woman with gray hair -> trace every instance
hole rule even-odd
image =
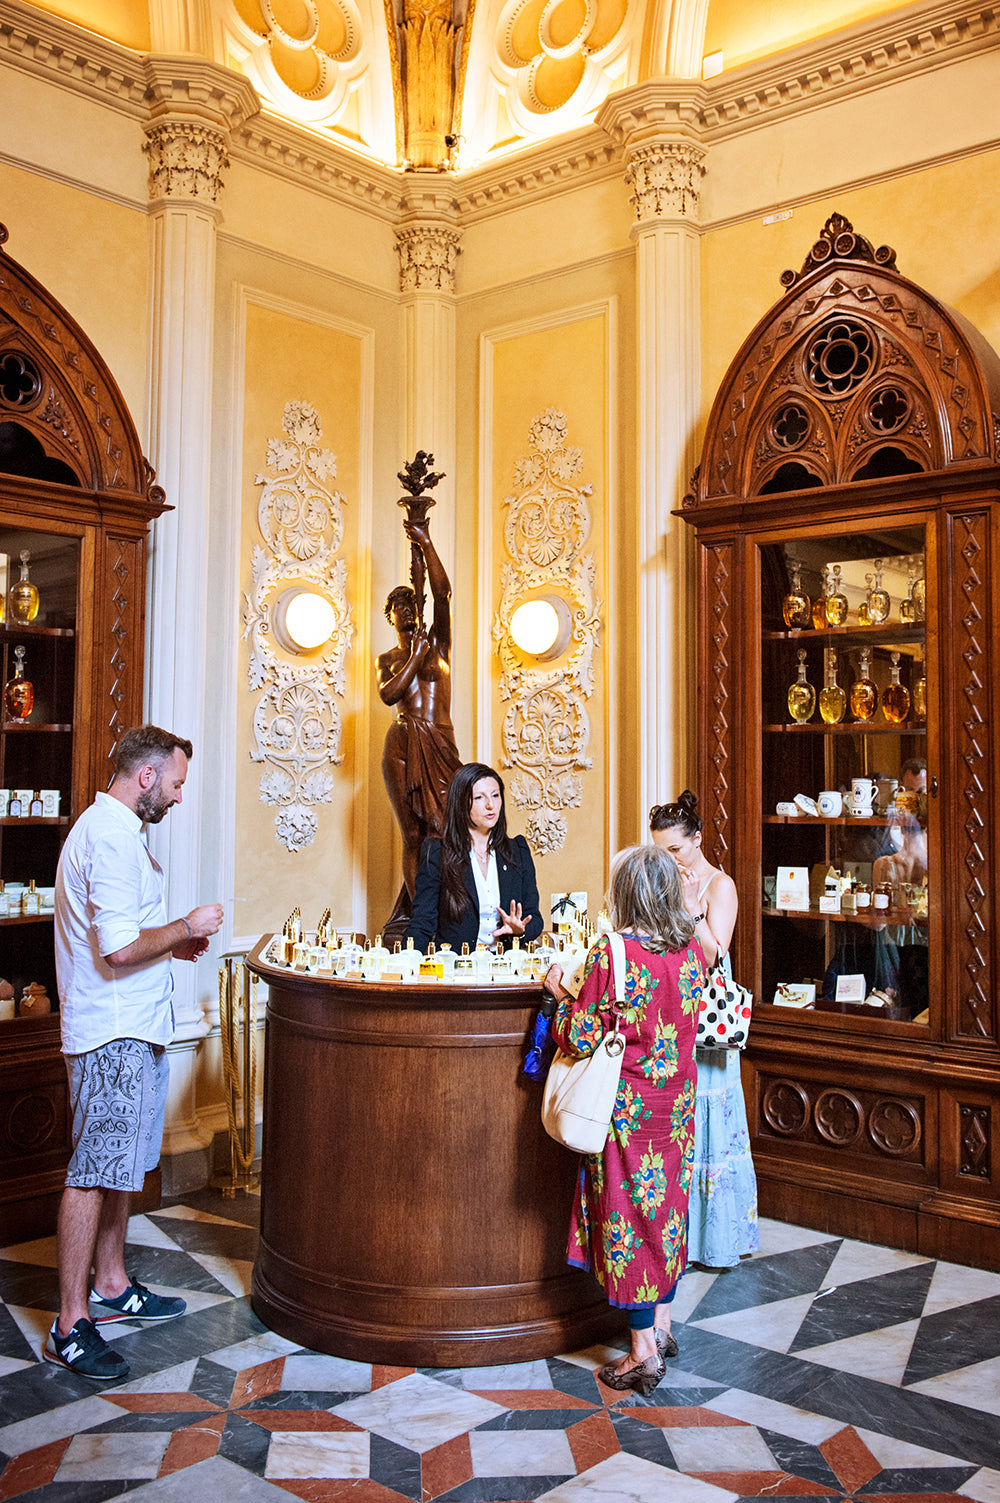
[[[608,1138],[602,1153],[581,1157],[569,1234],[568,1261],[595,1274],[612,1305],[626,1312],[631,1334],[630,1350],[622,1359],[599,1370],[600,1381],[612,1388],[649,1394],[665,1374],[664,1358],[678,1353],[670,1328],[670,1302],[686,1261],[686,1219],[693,1147],[696,1076],[694,1053],[696,1021],[705,971],[705,958],[686,907],[677,862],[656,846],[637,846],[622,851],[614,861],[605,907],[615,929],[623,934],[626,959],[626,1006],[620,1022],[625,1043],[620,1081]],[[554,964],[545,975],[545,988],[557,1001],[551,1032],[560,1050],[581,1057],[591,1054],[609,1025],[614,993],[609,940],[603,935],[589,951],[579,998],[563,989],[561,968]]]

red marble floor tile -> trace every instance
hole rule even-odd
[[[170,1438],[158,1473],[160,1477],[178,1472],[216,1455],[222,1435],[209,1427],[188,1427],[173,1433]]]
[[[843,1496],[838,1489],[804,1479],[786,1472],[765,1471],[753,1472],[720,1471],[715,1473],[701,1471],[684,1474],[696,1477],[700,1481],[714,1485],[743,1497],[820,1496],[839,1499]]]
[[[69,1446],[73,1437],[69,1436],[12,1458],[0,1473],[0,1500],[8,1500],[51,1482],[66,1450]]]
[[[297,1431],[360,1432],[363,1428],[324,1409],[312,1410],[244,1410],[238,1411],[241,1417],[271,1432]]]
[[[424,1503],[472,1479],[473,1471],[470,1442],[467,1434],[462,1434],[424,1453],[421,1458],[422,1499]]]
[[[745,1426],[746,1421],[697,1406],[690,1407],[678,1406],[636,1406],[629,1416],[651,1424],[659,1428],[694,1428],[698,1427],[719,1428],[726,1426]]]
[[[371,1387],[373,1391],[412,1374],[416,1371],[415,1367],[399,1367],[373,1364],[371,1374]]]
[[[241,1371],[237,1374],[230,1401],[230,1409],[240,1408],[254,1401],[280,1391],[283,1376],[284,1358],[276,1358]]]
[[[566,1433],[578,1474],[584,1472],[610,1456],[619,1452],[620,1446],[611,1420],[606,1410],[601,1410],[569,1427]]]
[[[220,1413],[219,1406],[209,1400],[189,1392],[137,1393],[116,1393],[101,1394],[107,1401],[131,1413],[172,1413],[197,1412]]]
[[[847,1427],[819,1445],[818,1449],[847,1493],[852,1493],[882,1471],[883,1467],[873,1456],[865,1444],[851,1427]]]
[[[283,1489],[307,1503],[412,1503],[409,1499],[389,1488],[371,1479],[269,1479],[272,1485]]]
[[[557,1390],[542,1389],[538,1390],[491,1390],[470,1388],[466,1391],[511,1410],[545,1410],[596,1409],[595,1403]]]

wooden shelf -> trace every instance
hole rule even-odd
[[[0,918],[0,926],[9,926],[53,922],[54,914],[51,910],[47,912],[35,915],[17,915]]]
[[[72,723],[37,723],[26,720],[5,720],[0,725],[0,730],[4,733],[67,733],[73,731]]]
[[[913,724],[909,722],[894,724],[856,721],[832,723],[810,721],[806,723],[765,724],[762,728],[764,733],[785,734],[789,733],[794,734],[856,735],[860,733],[866,735],[885,735],[889,734],[926,735],[926,724]]]
[[[835,817],[800,815],[775,815],[763,816],[763,823],[782,825],[858,826],[865,827],[887,827],[897,822],[887,816],[872,816],[842,815]]]
[[[763,917],[778,917],[811,920],[821,922],[858,924],[867,928],[881,928],[887,926],[908,926],[927,927],[928,917],[917,918],[910,909],[867,910],[857,913],[827,913],[811,908],[807,910],[777,908],[762,906]]]
[[[9,636],[72,638],[76,635],[75,628],[62,628],[40,625],[17,623],[6,621],[2,625],[3,632]]]
[[[912,624],[890,623],[879,626],[865,627],[855,624],[820,629],[810,628],[798,628],[778,630],[763,630],[760,637],[764,641],[822,641],[832,639],[846,645],[892,644],[898,642],[922,645],[925,639],[926,623]]]
[[[66,826],[71,822],[68,816],[6,816],[0,816],[0,826],[12,827],[25,826]]]

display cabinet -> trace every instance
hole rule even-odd
[[[972,327],[897,272],[894,251],[873,246],[835,215],[798,271],[783,274],[786,293],[744,342],[712,406],[701,463],[681,514],[696,528],[699,569],[699,681],[712,687],[700,702],[698,772],[707,851],[738,883],[740,909],[733,949],[736,974],[756,995],[743,1079],[763,1215],[1000,1270],[1000,1032],[998,1028],[996,899],[997,827],[995,549],[1000,523],[1000,360]]]
[[[46,290],[0,249],[0,675],[0,882],[0,990],[13,995],[0,998],[0,1213],[7,1241],[40,1235],[53,1227],[69,1149],[65,1070],[61,1059],[53,938],[53,891],[60,847],[73,820],[111,778],[114,748],[121,731],[141,719],[146,535],[150,521],[164,508],[164,498],[140,449],[125,403],[106,366],[82,331]],[[8,235],[0,225],[0,248]]]

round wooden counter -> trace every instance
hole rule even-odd
[[[261,1234],[252,1283],[251,1307],[272,1330],[313,1349],[356,1360],[414,1366],[473,1366],[541,1358],[580,1348],[624,1329],[621,1312],[611,1312],[596,1281],[564,1261],[578,1158],[548,1138],[540,1124],[541,1086],[520,1074],[526,1032],[541,995],[536,983],[468,987],[429,982],[403,984],[322,978],[265,964],[268,937],[253,950],[247,964],[268,984],[263,1127]]]

